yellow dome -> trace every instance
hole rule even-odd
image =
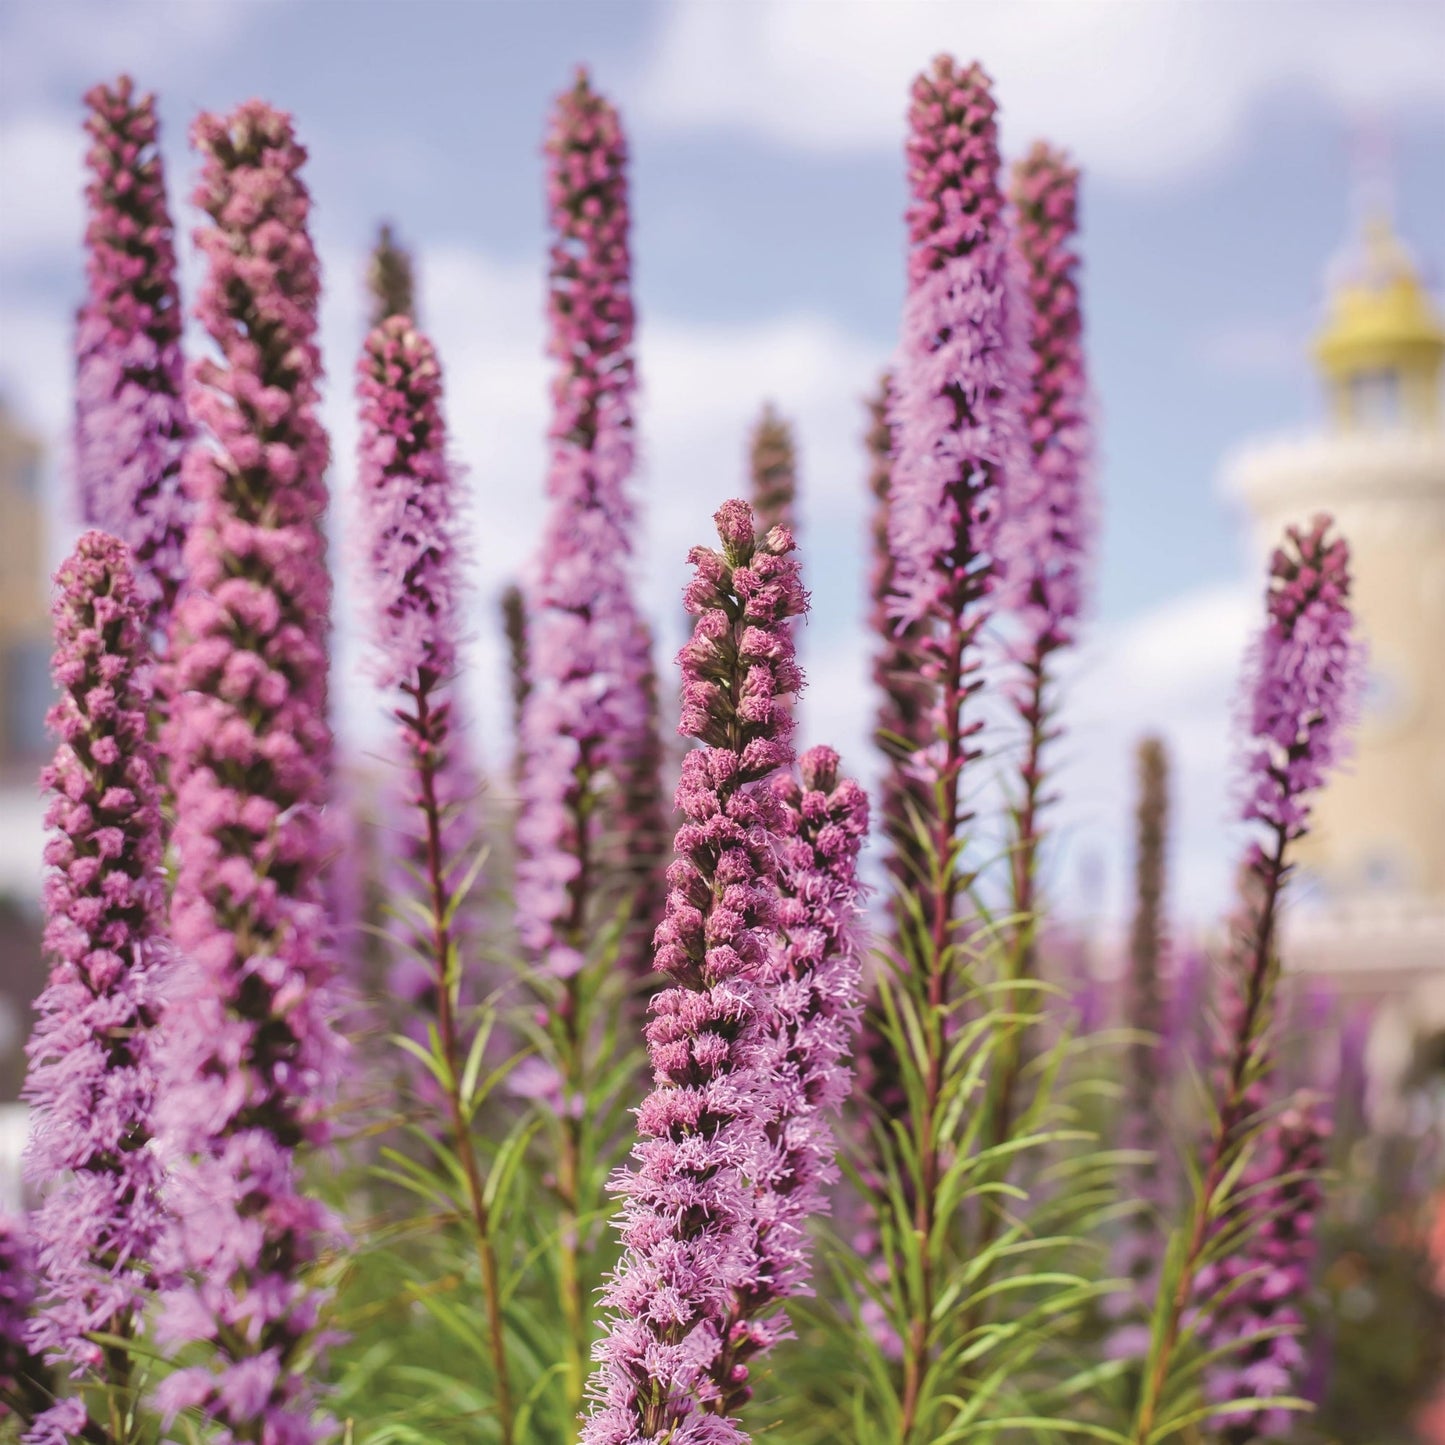
[[[1327,323],[1315,341],[1315,355],[1330,379],[1341,380],[1352,374],[1388,369],[1434,373],[1445,356],[1445,327],[1409,256],[1384,219],[1376,219],[1366,224],[1360,265],[1331,295]]]

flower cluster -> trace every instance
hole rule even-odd
[[[1004,587],[1010,606],[1023,625],[1025,656],[1042,657],[1071,642],[1083,600],[1083,564],[1089,533],[1088,476],[1090,449],[1077,256],[1072,243],[1077,230],[1078,174],[1062,154],[1040,142],[1013,168],[1011,194],[1014,214],[1013,249],[1026,305],[1028,379],[1019,397],[1031,464],[1006,493],[999,540]]]
[[[588,1445],[630,1445],[655,1439],[673,1445],[720,1445],[745,1439],[732,1421],[706,1413],[705,1402],[717,1393],[708,1376],[733,1300],[757,1273],[754,1172],[766,1150],[765,1122],[778,1114],[779,1101],[765,1064],[771,1053],[771,1012],[765,986],[779,913],[778,856],[787,835],[784,804],[766,779],[791,761],[793,722],[785,700],[801,687],[789,625],[806,607],[789,533],[780,527],[758,540],[748,504],[732,500],[715,514],[722,551],[695,547],[685,605],[697,618],[692,639],[679,655],[684,677],[681,731],[703,744],[685,755],[675,802],[681,815],[664,919],[656,934],[655,968],[666,977],[646,1033],[657,1086],[639,1109],[635,1166],[620,1179],[624,1256],[604,1296],[613,1317],[592,1384],[595,1404],[583,1436]]]
[[[1280,1398],[1295,1392],[1305,1368],[1304,1307],[1317,1246],[1316,1227],[1323,1198],[1322,1177],[1329,1126],[1321,1099],[1301,1095],[1268,1127],[1263,1155],[1247,1176],[1257,1192],[1243,1205],[1257,1220],[1243,1248],[1200,1273],[1199,1294],[1216,1302],[1206,1331],[1208,1349],[1221,1352],[1208,1377],[1208,1398],[1219,1403]],[[1282,1435],[1289,1427],[1293,1412],[1281,1407],[1252,1408],[1242,1404],[1221,1411],[1212,1424],[1223,1445],[1248,1445]]]
[[[894,565],[892,613],[904,625],[935,616],[951,630],[987,586],[998,520],[1000,483],[1022,468],[1018,415],[1019,345],[1010,304],[1009,251],[1000,181],[995,104],[987,77],[978,65],[963,69],[944,55],[914,83],[909,119],[908,291],[889,419],[894,429],[895,451],[891,480],[889,533]]]
[[[431,879],[446,901],[465,877],[477,837],[471,809],[480,786],[467,762],[452,687],[458,663],[460,550],[455,477],[447,459],[440,365],[433,344],[400,312],[380,322],[367,336],[358,368],[360,537],[370,588],[377,678],[383,689],[404,699],[395,711],[407,781],[405,802],[395,810],[407,868]],[[409,949],[395,964],[388,979],[395,997],[436,1013],[441,985],[429,942],[421,955]],[[406,892],[404,869],[396,869],[397,893]]]
[[[1346,760],[1363,666],[1363,650],[1355,636],[1350,605],[1349,545],[1341,538],[1330,536],[1331,518],[1319,516],[1308,530],[1292,527],[1272,558],[1267,625],[1254,649],[1247,721],[1253,743],[1249,759],[1251,787],[1244,811],[1245,820],[1259,820],[1288,840],[1302,836],[1309,819],[1308,795],[1322,786],[1330,770]]]
[[[31,1418],[51,1395],[51,1384],[45,1364],[35,1356],[28,1339],[34,1303],[34,1254],[23,1220],[0,1212],[0,1423],[18,1416],[22,1421]]]
[[[182,329],[172,225],[167,206],[153,96],[137,95],[129,76],[110,86],[97,86],[87,94],[88,169],[87,296],[78,314],[75,431],[76,482],[83,521],[118,536],[133,549],[137,584],[150,610],[150,622],[163,631],[181,585],[183,546],[190,513],[180,474],[190,431],[183,396]]]
[[[333,956],[320,877],[329,839],[324,822],[331,744],[326,715],[329,586],[324,538],[326,439],[317,417],[317,264],[307,229],[309,198],[299,173],[305,157],[287,116],[251,101],[228,117],[202,116],[193,131],[205,163],[195,201],[211,220],[195,237],[209,264],[197,309],[222,358],[197,364],[191,409],[216,443],[188,454],[185,477],[198,509],[186,552],[190,585],[174,616],[167,744],[176,810],[172,935],[190,967],[176,1000],[161,1116],[171,1143],[190,1159],[174,1183],[176,1265],[188,1281],[170,1293],[160,1326],[169,1340],[213,1340],[217,1366],[187,1368],[166,1379],[158,1397],[168,1410],[201,1405],[231,1435],[299,1445],[316,1437],[308,1412],[311,1337],[320,1299],[305,1275],[328,1225],[324,1209],[302,1193],[297,1145],[322,1139],[339,1056],[328,1018]]]
[[[49,790],[45,944],[53,959],[49,983],[38,1002],[25,1094],[34,1111],[26,1172],[44,1193],[31,1225],[40,1268],[37,1312],[29,1341],[36,1350],[80,1374],[101,1364],[104,1351],[88,1337],[95,1331],[129,1337],[140,1324],[162,1227],[161,1160],[152,1143],[157,1088],[155,1040],[166,970],[163,924],[162,838],[155,761],[148,730],[153,678],[146,633],[147,617],[123,542],[94,530],[83,536],[56,577],[54,680],[60,693],[49,720],[59,746],[41,781]]]
[[[631,821],[623,810],[626,788],[616,786],[649,750],[645,680],[649,671],[648,638],[631,597],[626,570],[634,515],[624,487],[633,466],[633,335],[625,145],[617,113],[582,74],[561,99],[547,143],[549,204],[554,235],[550,266],[549,351],[559,368],[554,384],[548,493],[551,503],[527,610],[532,671],[523,722],[522,812],[518,826],[517,922],[523,940],[553,975],[571,976],[580,968],[595,861],[597,794],[609,794],[603,819],[626,835]]]
[[[727,1413],[748,1399],[748,1360],[784,1337],[785,1320],[766,1313],[781,1300],[806,1290],[809,1272],[808,1221],[829,1211],[826,1187],[837,1178],[832,1121],[846,1099],[853,1077],[847,1061],[861,1016],[858,855],[868,829],[868,797],[858,783],[838,776],[839,756],[827,746],[808,749],[798,761],[801,783],[790,774],[775,775],[771,789],[783,806],[779,870],[781,943],[769,955],[763,983],[772,1005],[769,1108],[765,1123],[767,1153],[756,1174],[754,1272],[734,1298],[712,1373],[719,1395],[717,1413]]]

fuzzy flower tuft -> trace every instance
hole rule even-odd
[[[1083,602],[1083,562],[1090,534],[1089,470],[1091,454],[1077,256],[1078,173],[1061,153],[1040,142],[1013,168],[1011,196],[1014,214],[1013,253],[1024,303],[1022,321],[1027,327],[1027,384],[1020,395],[1029,463],[1006,490],[998,543],[1004,595],[1024,629],[1020,644],[1027,658],[1042,657],[1071,642]]]
[[[839,757],[830,747],[811,747],[799,760],[800,781],[787,774],[775,775],[771,790],[782,805],[783,842],[779,860],[779,944],[770,953],[763,985],[772,1002],[772,1060],[765,1154],[755,1170],[754,1272],[734,1299],[712,1374],[720,1395],[714,1410],[721,1415],[741,1406],[749,1396],[747,1361],[770,1347],[786,1333],[786,1320],[772,1312],[781,1300],[807,1292],[810,1267],[808,1221],[829,1211],[827,1188],[837,1177],[833,1120],[848,1094],[853,1075],[848,1061],[861,1016],[858,855],[868,830],[868,797],[856,781],[838,777]]]
[[[1322,1100],[1302,1094],[1267,1128],[1262,1157],[1248,1173],[1257,1193],[1243,1206],[1258,1218],[1243,1247],[1200,1273],[1199,1297],[1220,1301],[1209,1320],[1206,1346],[1221,1355],[1206,1378],[1208,1398],[1219,1403],[1287,1396],[1297,1391],[1306,1364],[1304,1307],[1314,1263],[1329,1127]],[[1212,1423],[1222,1445],[1247,1445],[1281,1436],[1288,1430],[1295,1413],[1280,1407],[1257,1409],[1246,1404],[1223,1410]]]
[[[209,264],[197,312],[221,354],[196,366],[192,411],[215,441],[188,454],[185,478],[199,510],[186,548],[191,585],[176,612],[171,651],[167,744],[176,808],[172,934],[188,965],[168,1010],[170,1037],[160,1119],[181,1160],[174,1181],[173,1265],[187,1281],[169,1294],[159,1325],[165,1342],[210,1341],[213,1361],[166,1381],[170,1406],[181,1389],[230,1437],[302,1445],[325,1431],[310,1419],[313,1337],[322,1300],[306,1276],[331,1225],[325,1209],[303,1193],[297,1147],[323,1140],[338,1067],[338,1044],[329,1022],[334,956],[320,874],[330,840],[324,816],[332,748],[326,713],[330,587],[325,558],[327,440],[317,417],[317,263],[307,229],[310,200],[299,173],[305,158],[287,116],[251,101],[227,117],[201,116],[192,135],[205,160],[195,201],[211,220],[195,237]]]
[[[581,968],[595,878],[598,828],[615,830],[625,838],[658,831],[656,819],[632,817],[631,801],[646,794],[644,775],[656,745],[648,736],[649,638],[632,601],[626,569],[632,545],[633,511],[625,490],[634,455],[632,401],[635,386],[625,142],[617,112],[582,73],[561,98],[546,143],[553,243],[550,256],[549,352],[559,368],[553,386],[549,512],[527,608],[532,683],[523,710],[517,916],[522,940],[549,973],[568,978]]]
[[[164,980],[162,838],[154,753],[148,733],[153,667],[146,639],[147,616],[124,544],[103,532],[86,532],[56,577],[54,678],[60,695],[48,718],[59,747],[41,782],[53,794],[47,815],[46,946],[53,959],[49,981],[38,1001],[25,1094],[34,1116],[25,1169],[43,1195],[31,1225],[39,1262],[38,1306],[29,1338],[33,1348],[77,1373],[104,1368],[105,1354],[89,1333],[133,1334],[149,1296],[154,1253],[163,1226],[160,1161],[151,1141],[157,1092],[155,1037]]]
[[[182,552],[191,510],[180,477],[190,430],[183,398],[182,321],[177,285],[172,221],[167,206],[154,97],[137,94],[130,78],[123,75],[113,86],[98,85],[87,94],[88,169],[87,294],[78,314],[74,465],[82,520],[118,536],[133,550],[137,585],[151,614],[148,620],[163,630],[183,579]]]
[[[1307,829],[1310,809],[1307,795],[1323,785],[1330,771],[1349,757],[1349,728],[1355,718],[1364,659],[1363,648],[1355,635],[1350,602],[1349,546],[1344,539],[1330,536],[1331,518],[1320,515],[1307,530],[1292,527],[1272,558],[1267,624],[1252,653],[1246,718],[1253,741],[1249,756],[1250,789],[1244,809],[1245,820],[1258,820],[1288,839],[1300,838]]]
[[[949,628],[989,586],[1002,480],[1023,467],[1018,422],[1018,338],[1011,329],[1009,261],[995,115],[989,79],[977,64],[964,69],[945,55],[914,82],[907,148],[911,199],[907,214],[910,245],[907,300],[889,418],[895,437],[889,524],[894,567],[892,614],[904,626],[936,616]]]
[[[748,504],[732,500],[715,514],[722,550],[694,547],[684,605],[697,618],[692,639],[680,654],[684,683],[681,731],[703,744],[686,754],[675,801],[683,820],[676,837],[665,916],[655,936],[655,967],[665,978],[646,1031],[656,1087],[639,1109],[634,1165],[614,1186],[623,1197],[623,1257],[604,1295],[611,1320],[590,1388],[595,1404],[582,1436],[587,1445],[628,1445],[665,1440],[670,1445],[737,1445],[746,1438],[736,1423],[707,1409],[719,1396],[710,1372],[734,1297],[754,1277],[757,1213],[751,1174],[767,1151],[766,1121],[778,1115],[779,1097],[767,1066],[775,1050],[767,982],[779,916],[778,857],[787,836],[786,807],[766,780],[791,760],[793,723],[786,700],[801,687],[789,625],[807,606],[788,531],[778,527],[758,540]]]

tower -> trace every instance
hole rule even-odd
[[[1329,977],[1339,990],[1380,1005],[1371,1058],[1378,1072],[1400,1076],[1445,1026],[1445,426],[1440,403],[1445,326],[1414,262],[1383,214],[1371,215],[1331,283],[1324,323],[1312,348],[1325,392],[1326,424],[1313,434],[1249,444],[1227,460],[1224,489],[1248,510],[1260,562],[1287,527],[1329,512],[1351,545],[1357,612],[1369,651],[1368,681],[1353,764],[1331,782],[1318,804],[1315,830],[1300,854],[1309,878],[1284,948],[1287,968]]]

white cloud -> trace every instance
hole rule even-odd
[[[1156,0],[758,0],[746,5],[683,0],[665,8],[643,78],[642,115],[659,126],[738,126],[787,146],[827,153],[900,148],[909,81],[939,50],[982,60],[998,85],[1006,144],[1015,150],[1040,134],[1068,147],[1100,175],[1146,183],[1216,162],[1236,144],[1258,102],[1276,92],[1308,93],[1350,111],[1439,114],[1445,105],[1440,57],[1445,51],[1445,6],[1402,0],[1355,4],[1286,0],[1265,4]]]
[[[83,231],[82,172],[85,138],[79,122],[47,113],[34,113],[0,127],[0,260],[43,258],[62,247],[69,255]]]
[[[33,106],[42,99],[54,102],[57,90],[79,91],[129,71],[144,88],[155,88],[201,60],[228,48],[275,0],[38,0],[7,6],[4,37],[10,54],[25,56],[25,65],[6,68],[6,99],[10,104]]]

